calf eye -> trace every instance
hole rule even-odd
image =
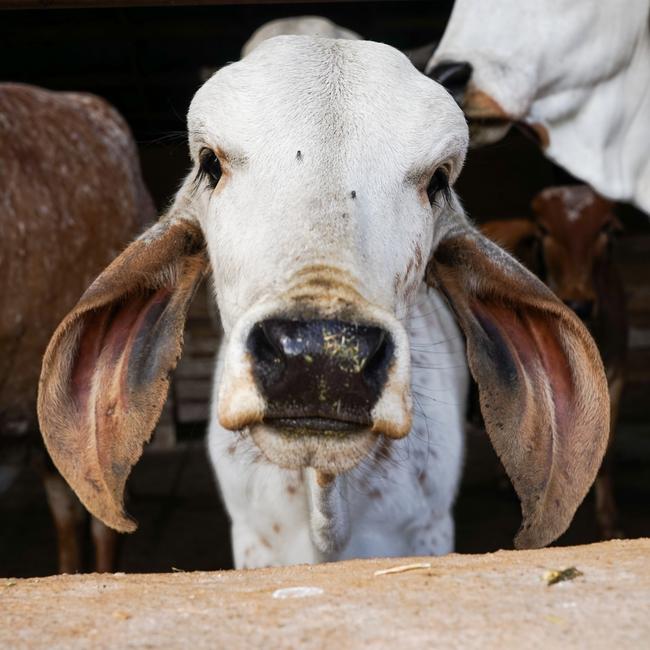
[[[427,194],[431,203],[433,203],[437,195],[441,193],[446,200],[449,195],[449,185],[448,176],[442,168],[438,168],[434,173],[427,188]]]
[[[211,187],[215,188],[222,174],[221,165],[216,155],[212,150],[205,148],[200,152],[199,156],[200,170],[199,174],[208,180]]]

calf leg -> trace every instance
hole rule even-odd
[[[614,436],[623,384],[622,377],[618,376],[609,384],[610,398],[610,434],[608,448],[594,485],[596,505],[596,518],[602,540],[624,537],[619,527],[617,506],[615,501],[612,476],[611,448]]]
[[[104,524],[96,518],[91,516],[91,534],[94,546],[95,554],[95,571],[99,573],[108,573],[116,571],[115,570],[118,540],[118,533]]]
[[[81,527],[85,519],[85,513],[83,507],[76,496],[58,472],[48,469],[43,472],[43,480],[47,499],[56,529],[58,546],[58,567],[59,573],[76,573],[82,571]]]

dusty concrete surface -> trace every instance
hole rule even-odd
[[[0,647],[5,648],[262,648],[359,648],[363,647],[436,648],[639,648],[650,645],[650,538],[525,552],[504,551],[483,555],[452,555],[442,558],[387,559],[266,570],[132,575],[84,575],[0,581]],[[549,587],[544,578],[547,571],[575,567],[584,575]],[[430,563],[430,567],[397,574],[375,575],[375,571],[415,562]],[[280,599],[276,590],[308,586],[314,594]]]

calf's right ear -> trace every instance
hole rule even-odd
[[[597,347],[584,325],[547,287],[505,252],[465,223],[462,215],[455,215],[455,224],[437,246],[427,269],[427,283],[444,292],[466,336],[468,363],[479,388],[481,407],[488,435],[509,476],[520,499],[523,521],[515,542],[517,548],[539,547],[550,543],[565,531],[596,476],[607,445],[609,434],[609,403],[606,377]]]
[[[55,465],[90,512],[110,527],[123,532],[135,531],[136,523],[123,510],[124,487],[131,469],[141,455],[144,443],[149,440],[166,398],[170,374],[180,356],[185,319],[191,298],[209,266],[203,236],[197,225],[181,219],[160,221],[128,247],[93,283],[55,331],[44,356],[38,395],[38,417],[43,438]]]

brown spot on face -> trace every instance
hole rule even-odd
[[[377,500],[382,498],[382,493],[376,488],[374,488],[368,492],[368,496],[370,499]]]
[[[281,530],[281,525],[277,522],[273,524],[272,528],[275,534],[280,534]]]
[[[326,472],[316,471],[316,477],[317,483],[319,487],[324,488],[328,487],[334,480],[334,475]]]
[[[270,549],[272,546],[268,539],[264,536],[262,536],[261,535],[260,540],[263,546]]]
[[[287,488],[287,492],[288,494],[293,496],[294,495],[297,493],[297,487],[293,485],[288,485]]]
[[[303,267],[292,276],[289,287],[283,297],[287,303],[295,304],[304,316],[308,317],[311,309],[319,317],[323,317],[324,309],[336,309],[340,317],[344,317],[343,310],[352,305],[357,306],[366,302],[355,287],[357,281],[346,272],[333,266],[321,264],[314,264]]]

